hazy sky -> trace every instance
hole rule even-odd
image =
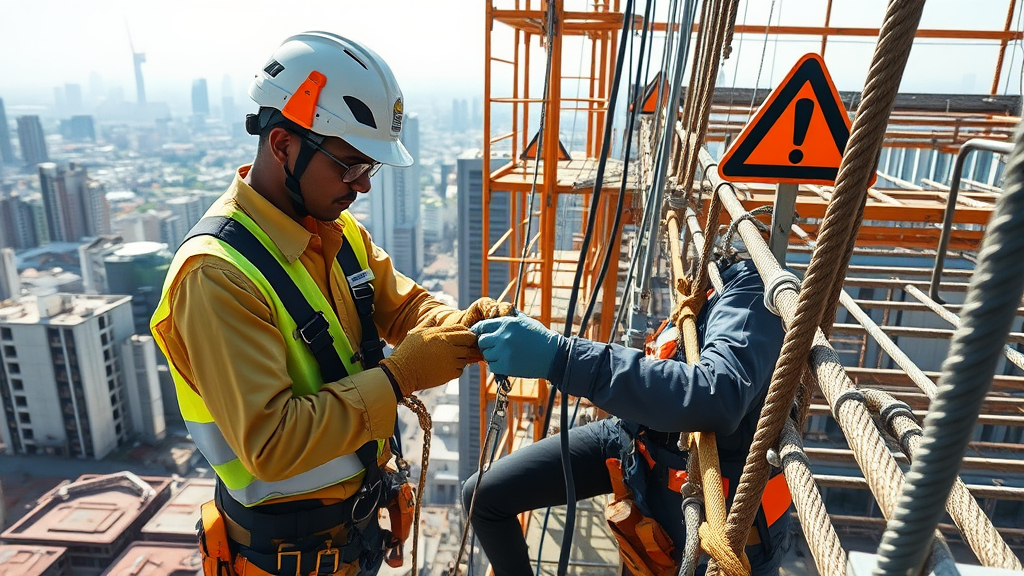
[[[88,98],[91,74],[101,75],[106,89],[120,85],[127,100],[134,100],[132,63],[125,23],[130,27],[136,49],[146,53],[145,76],[150,101],[187,102],[192,79],[207,78],[212,102],[218,102],[224,75],[231,75],[237,100],[242,98],[252,75],[286,36],[307,29],[329,30],[366,43],[388,61],[404,89],[410,110],[430,96],[442,98],[483,93],[484,0],[297,0],[293,2],[203,0],[0,0],[0,52],[4,59],[0,93],[9,106],[54,105],[53,87],[69,83],[79,83]],[[916,45],[902,88],[907,91],[989,91],[998,44],[974,41],[954,46],[928,41]],[[820,41],[770,37],[766,51],[764,34],[748,34],[734,41],[733,56],[722,71],[726,86],[751,87],[760,74],[762,88],[778,81],[802,53],[819,50]],[[929,0],[922,28],[1002,29],[1009,0]],[[827,0],[743,0],[737,23],[764,25],[769,19],[788,25],[821,25]],[[841,91],[862,88],[874,39],[845,37],[830,39],[825,59]],[[832,24],[852,27],[880,25],[886,0],[834,0]],[[1010,92],[1017,93],[1023,53],[1016,47],[1007,52],[1003,78],[1011,77]],[[577,39],[566,43],[563,66],[567,75],[576,74],[581,60]],[[584,0],[566,0],[567,8],[581,9]],[[499,7],[510,7],[512,0],[494,0]],[[1020,15],[1015,13],[1012,28],[1020,29]]]

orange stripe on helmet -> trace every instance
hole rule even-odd
[[[319,95],[327,80],[325,76],[316,70],[310,72],[307,78],[291,96],[281,111],[285,117],[305,128],[310,129],[314,121]]]

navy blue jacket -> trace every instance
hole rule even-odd
[[[587,398],[597,406],[621,418],[664,432],[708,431],[717,433],[720,448],[745,450],[749,445],[770,379],[780,352],[784,335],[781,320],[763,306],[763,284],[752,262],[746,259],[722,272],[724,290],[710,298],[698,317],[698,334],[701,344],[700,362],[693,365],[686,364],[681,346],[677,359],[661,360],[646,357],[642,351],[621,346],[576,339],[571,346],[562,346],[553,365],[565,367],[563,373],[554,382],[559,390]]]
[[[620,418],[620,427],[632,436],[642,427],[662,433],[671,440],[660,452],[676,459],[665,466],[679,469],[687,456],[673,445],[680,432],[704,431],[716,433],[723,475],[729,485],[727,501],[731,502],[785,336],[781,319],[767,310],[763,303],[764,285],[752,262],[747,259],[722,270],[724,289],[709,299],[696,320],[701,348],[699,363],[688,366],[681,346],[675,359],[658,360],[644,356],[644,352],[614,344],[606,344],[580,339],[562,341],[550,379],[560,391],[588,398],[593,404]],[[633,489],[636,502],[644,513],[656,517],[680,548],[683,539],[677,494],[667,494],[667,470],[650,470],[634,456],[627,461],[628,448],[622,456],[626,481]],[[750,556],[755,565],[767,562],[765,568],[777,567],[778,558],[771,560],[778,541],[771,547]],[[772,526],[772,539],[788,525],[786,521]]]

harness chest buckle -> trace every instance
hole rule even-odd
[[[314,353],[333,343],[333,338],[329,332],[329,324],[323,312],[318,310],[302,327],[296,329],[296,337],[301,339]]]

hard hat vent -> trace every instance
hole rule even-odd
[[[264,72],[270,76],[271,78],[275,78],[280,72],[284,70],[284,66],[275,60],[271,60],[264,69]]]
[[[371,109],[361,100],[352,96],[344,96],[344,99],[353,115],[356,121],[360,123],[375,129],[377,128]]]
[[[368,69],[366,65],[356,56],[350,51],[348,49],[344,49],[344,52],[359,64],[365,69]]]

